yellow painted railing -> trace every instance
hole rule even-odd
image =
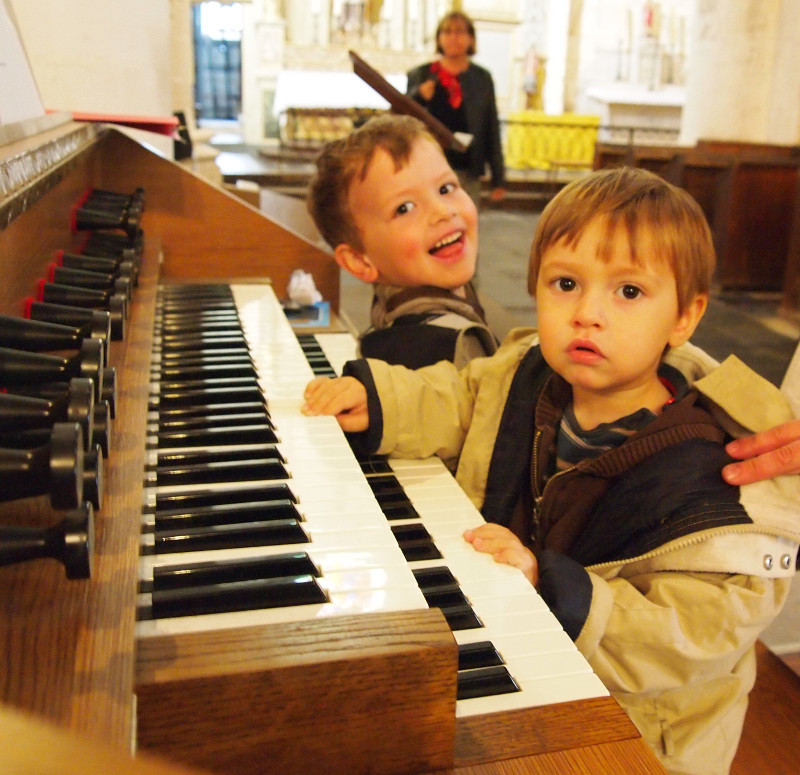
[[[506,123],[505,163],[508,168],[519,169],[592,168],[595,146],[600,121],[599,116],[574,114],[549,115],[536,111],[523,111],[509,115]]]

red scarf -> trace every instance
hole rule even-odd
[[[448,101],[452,108],[457,109],[461,106],[462,100],[462,92],[460,83],[457,76],[442,67],[441,63],[437,61],[431,64],[430,69],[432,74],[438,77],[439,81],[448,93]]]

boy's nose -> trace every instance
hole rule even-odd
[[[432,221],[437,222],[443,220],[448,220],[456,215],[456,207],[449,200],[436,199],[432,208]]]
[[[576,303],[573,313],[573,325],[578,328],[596,328],[605,326],[606,316],[601,300],[594,294],[584,292]]]

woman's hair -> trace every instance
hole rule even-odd
[[[535,294],[539,270],[544,252],[560,241],[569,246],[578,242],[589,223],[600,217],[605,223],[605,236],[598,248],[598,257],[608,262],[611,258],[612,242],[618,227],[624,229],[628,238],[633,263],[640,263],[645,258],[663,259],[675,275],[680,313],[699,294],[709,292],[715,266],[715,253],[711,233],[703,211],[691,195],[651,172],[640,168],[619,167],[596,171],[565,186],[543,210],[536,228],[529,261],[528,284],[529,293]],[[651,255],[644,257],[640,254],[645,246]]]
[[[435,38],[436,53],[440,54],[444,53],[439,41],[440,36],[445,26],[454,21],[460,21],[465,25],[472,41],[467,53],[470,57],[476,53],[476,37],[474,24],[470,18],[463,11],[451,11],[441,18],[437,28]]]
[[[408,163],[415,141],[425,139],[440,147],[423,122],[408,115],[385,114],[372,119],[346,137],[326,144],[316,160],[316,173],[309,185],[306,200],[308,210],[325,241],[333,248],[344,242],[359,251],[363,251],[363,243],[348,203],[350,186],[357,175],[361,181],[366,177],[369,165],[378,149],[386,151],[395,163],[395,170],[399,170]]]

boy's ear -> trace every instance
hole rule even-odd
[[[698,294],[689,303],[679,317],[675,327],[669,340],[670,347],[677,347],[683,344],[689,340],[703,316],[706,310],[708,302],[708,294]]]
[[[334,257],[338,265],[357,278],[367,283],[372,283],[377,281],[379,273],[377,269],[369,260],[366,255],[356,250],[345,242],[337,246],[334,251]]]

